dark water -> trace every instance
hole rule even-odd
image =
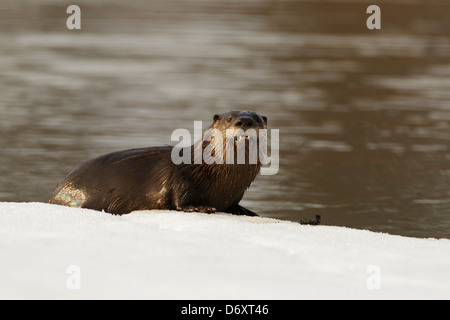
[[[268,117],[270,127],[280,129],[280,170],[276,176],[259,176],[243,199],[244,205],[264,216],[296,221],[321,215],[323,224],[361,228],[409,236],[450,238],[450,1],[380,1],[382,30],[367,30],[367,5],[359,2],[291,1],[137,1],[75,1],[82,9],[82,30],[69,32],[66,27],[66,9],[72,2],[47,0],[35,1],[1,0],[0,10],[0,201],[46,201],[54,186],[78,164],[100,154],[127,148],[169,144],[174,128],[192,128],[194,120],[211,121],[213,114],[233,109],[252,109]]]

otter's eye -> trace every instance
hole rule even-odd
[[[227,122],[231,122],[232,120],[232,118],[230,117],[226,119]]]

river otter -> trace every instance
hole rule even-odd
[[[120,215],[134,211],[156,209],[211,213],[218,211],[241,215],[257,216],[257,214],[239,205],[244,193],[260,171],[261,165],[260,161],[253,163],[249,161],[244,164],[228,164],[225,156],[223,164],[208,164],[204,162],[197,164],[174,164],[171,157],[173,146],[161,146],[120,151],[104,155],[86,162],[70,173],[54,190],[49,203],[97,210]],[[253,128],[256,132],[267,127],[267,118],[251,111],[233,111],[214,115],[210,129],[216,129],[223,133],[223,139],[226,140],[225,130],[229,129],[246,131]],[[211,143],[218,143],[212,137],[211,141],[200,141],[190,147],[191,154],[194,155],[194,149],[200,142],[202,151]],[[245,150],[246,160],[248,160],[248,144]],[[241,135],[235,140],[241,140]]]

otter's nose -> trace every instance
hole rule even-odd
[[[253,119],[249,117],[241,117],[236,121],[235,126],[244,128],[249,127],[251,127],[255,125],[255,123]]]

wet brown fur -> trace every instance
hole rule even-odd
[[[257,214],[239,205],[245,191],[253,181],[259,172],[261,166],[259,162],[255,164],[174,164],[171,159],[172,146],[163,146],[121,151],[104,155],[86,162],[69,174],[55,189],[48,203],[99,210],[115,214],[125,214],[133,211],[157,209],[187,211],[197,211],[211,213],[217,211],[253,216]],[[225,139],[225,130],[240,128],[244,130],[251,128],[258,130],[266,127],[268,119],[250,111],[233,111],[213,116],[214,121],[210,128],[219,129]],[[202,152],[209,143],[202,142]],[[192,160],[195,146],[191,146]],[[211,143],[223,143],[212,139]],[[225,149],[223,149],[225,162]]]

